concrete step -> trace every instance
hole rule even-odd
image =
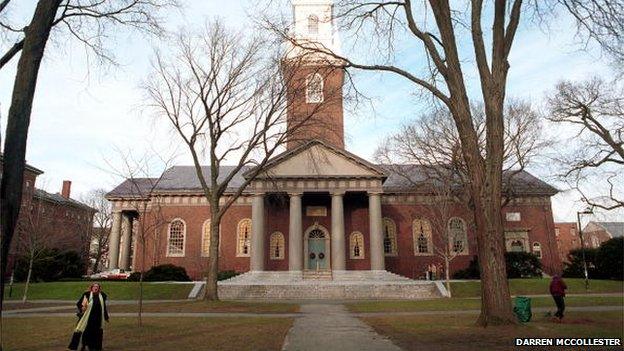
[[[326,280],[332,280],[332,272],[330,271],[304,271],[301,278],[305,279]]]
[[[323,284],[323,281],[316,281],[317,284],[304,285],[300,284],[286,285],[219,285],[219,296],[223,299],[259,299],[263,300],[278,299],[298,300],[303,299],[322,300],[326,299],[331,300],[388,299],[421,299],[442,297],[434,283],[424,284],[360,284],[356,285],[348,284]]]

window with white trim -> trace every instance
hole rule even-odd
[[[463,254],[468,254],[468,248],[466,226],[464,220],[458,217],[454,217],[449,220],[448,224],[449,234],[449,239],[450,248],[454,253]]]
[[[430,222],[426,219],[415,219],[412,224],[414,251],[414,255],[428,255],[433,253],[432,236],[432,232]]]
[[[388,218],[383,218],[383,240],[384,254],[387,256],[397,256],[397,245],[396,228],[396,224],[392,219]]]
[[[365,251],[364,238],[361,232],[356,231],[352,233],[351,232],[349,241],[350,245],[350,259],[365,259]]]
[[[324,98],[323,93],[323,89],[324,83],[323,79],[320,74],[316,73],[311,73],[313,74],[308,75],[306,79],[306,103],[322,103]]]
[[[174,257],[180,257],[184,256],[185,252],[185,236],[186,226],[184,222],[180,219],[174,219],[169,225],[168,235],[167,256]]]
[[[270,239],[270,260],[283,260],[284,258],[285,244],[284,235],[279,231],[271,234]]]
[[[250,257],[251,235],[252,235],[251,230],[251,225],[252,223],[250,218],[246,218],[239,221],[237,228],[237,246],[236,253],[237,257]]]
[[[534,242],[532,247],[533,253],[534,254],[539,258],[542,258],[541,245],[539,242]]]

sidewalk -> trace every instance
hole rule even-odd
[[[143,312],[144,317],[168,318],[173,317],[207,318],[240,317],[267,317],[276,318],[313,317],[317,319],[321,318],[323,314],[329,315],[336,314],[342,319],[344,315],[358,317],[383,316],[406,316],[429,315],[477,314],[481,312],[477,309],[463,310],[431,311],[387,312],[368,312],[352,313],[348,312],[344,306],[333,304],[307,304],[301,306],[301,311],[294,313],[260,313],[238,312]],[[63,312],[53,312],[59,309],[59,306],[41,308],[36,311],[32,309],[24,310],[11,310],[3,311],[3,317],[10,318],[53,317],[60,317],[75,316],[75,313]],[[620,306],[580,306],[576,307],[567,307],[566,311],[596,312],[607,311],[624,311],[624,307]],[[135,311],[131,313],[111,313],[111,317],[134,317],[138,315]],[[534,312],[547,312],[554,310],[550,307],[539,307],[531,309]],[[322,309],[322,313],[315,310]]]
[[[287,351],[292,350],[303,351],[307,350],[314,351],[318,350],[367,351],[380,350],[397,351],[402,350],[392,343],[389,339],[378,334],[370,327],[347,311],[345,307],[341,305],[315,304],[302,305],[302,316],[296,319],[285,339],[282,350]]]

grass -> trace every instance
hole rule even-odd
[[[510,350],[514,349],[514,338],[521,337],[543,338],[566,337],[572,337],[576,338],[589,337],[622,338],[624,334],[623,326],[624,320],[621,311],[595,313],[591,312],[571,312],[567,314],[563,323],[555,323],[551,317],[540,316],[534,317],[533,321],[524,325],[485,328],[474,326],[476,316],[464,315],[430,316],[407,316],[367,317],[362,319],[370,325],[379,333],[388,337],[397,345],[406,350]]]
[[[372,301],[349,303],[346,307],[353,312],[404,312],[429,311],[475,310],[480,308],[480,300],[472,298],[453,298],[449,299],[440,299],[404,301]],[[566,301],[566,307],[579,306],[624,306],[624,297],[620,296],[567,296]],[[554,303],[551,297],[531,297],[531,307],[550,307],[555,308]]]
[[[28,300],[40,300],[44,299],[57,300],[77,300],[80,296],[89,286],[91,282],[48,282],[44,283],[34,283],[29,285]],[[191,284],[144,283],[144,299],[148,300],[163,299],[186,299],[193,285]],[[138,286],[139,282],[102,282],[102,288],[111,300],[125,300],[138,299],[139,291]],[[23,282],[13,285],[13,291],[11,297],[8,296],[8,287],[5,291],[5,299],[10,300],[20,300],[22,297],[24,286]]]
[[[624,282],[620,281],[604,280],[590,280],[590,289],[586,291],[583,279],[573,278],[563,278],[568,287],[567,294],[604,293],[624,292]],[[511,295],[526,295],[549,294],[549,289],[550,279],[544,278],[535,278],[531,279],[509,279]],[[451,282],[451,290],[454,297],[480,297],[480,281],[467,281],[465,282]]]
[[[299,311],[299,305],[295,304],[281,303],[249,302],[225,301],[187,301],[176,303],[164,303],[146,304],[143,308],[143,312],[215,312],[238,313],[294,313]],[[131,305],[122,305],[110,306],[111,312],[138,312],[138,306],[135,304]]]
[[[114,318],[104,329],[104,348],[108,350],[123,350],[127,351],[150,350],[156,351],[185,350],[279,350],[286,334],[292,324],[292,319],[288,318],[144,318],[144,326],[139,329],[135,318]],[[12,318],[3,320],[3,342],[6,350],[14,351],[41,350],[64,350],[68,345],[75,322],[75,318]]]
[[[168,302],[148,303],[143,305],[143,312],[195,313],[206,312],[231,313],[264,313],[268,314],[275,313],[295,313],[299,311],[299,304],[281,303],[255,302],[221,301],[182,301],[180,302]],[[134,313],[138,312],[138,304],[124,304],[122,305],[109,305],[108,309],[110,313]],[[67,308],[62,310],[56,310],[53,312],[73,312],[76,306],[65,304]],[[44,307],[48,304],[31,304],[21,308],[31,308]],[[11,307],[7,309],[15,309],[20,308],[11,306],[16,305],[20,306],[23,304],[6,304]],[[58,304],[50,306],[60,306]]]

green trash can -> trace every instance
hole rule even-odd
[[[513,308],[514,313],[520,322],[525,323],[529,322],[532,316],[531,307],[531,299],[527,297],[517,296],[514,303],[514,310]]]

